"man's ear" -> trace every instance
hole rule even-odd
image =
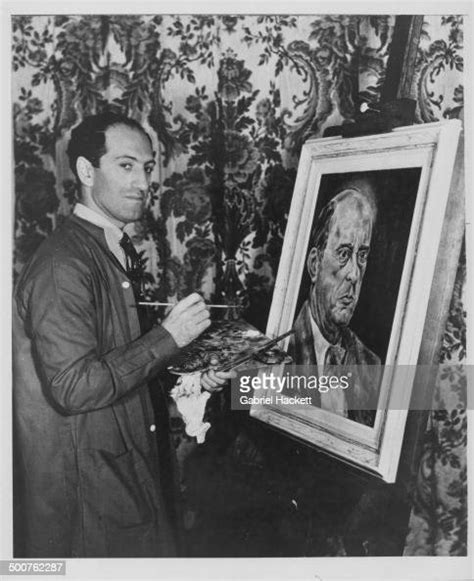
[[[307,268],[312,283],[314,283],[319,269],[320,257],[320,253],[318,249],[314,247],[312,247],[308,255],[306,264]]]
[[[76,163],[76,170],[81,183],[85,186],[92,187],[94,180],[94,175],[92,163],[89,160],[82,156],[78,156]]]

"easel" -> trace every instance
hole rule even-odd
[[[354,122],[330,127],[325,130],[323,137],[340,135],[345,138],[388,132],[397,127],[412,125],[415,119],[416,101],[412,98],[411,91],[414,71],[414,67],[423,20],[422,16],[404,16],[397,16],[393,34],[390,55],[388,60],[385,80],[380,94],[380,103],[374,105],[363,102],[358,102],[358,112]],[[358,95],[358,86],[354,92]]]
[[[303,446],[275,432],[271,444],[275,452],[267,452],[275,466],[281,456],[293,462],[286,472],[288,483],[293,479],[299,484],[291,493],[298,507],[304,507],[303,514],[309,515],[307,533],[299,546],[305,555],[318,556],[318,541],[331,537],[343,536],[346,554],[352,556],[375,554],[362,543],[366,537],[374,537],[379,555],[395,556],[403,554],[413,505],[413,491],[417,476],[430,405],[409,411],[397,480],[394,484],[388,484],[307,446]],[[327,129],[324,135],[346,138],[389,132],[394,128],[414,124],[416,103],[411,92],[414,74],[414,68],[423,17],[398,16],[396,22],[386,76],[379,103],[362,106],[354,122]],[[450,193],[436,268],[439,277],[433,281],[418,365],[430,365],[437,362],[449,309],[456,273],[452,265],[458,264],[463,237],[463,212],[462,149],[461,145]],[[432,396],[436,378],[425,373],[415,377],[414,396],[427,403]],[[264,429],[260,429],[261,434],[256,433],[254,437],[262,442]]]
[[[449,313],[449,306],[454,286],[456,272],[452,265],[458,263],[464,236],[464,213],[463,144],[460,140],[442,234],[442,244],[438,253],[436,272],[443,274],[433,281],[423,335],[424,339],[418,361],[418,365],[433,365],[432,375],[420,372],[415,378],[415,386],[413,398],[417,403],[409,413],[405,431],[404,441],[396,483],[392,485],[374,481],[363,474],[348,470],[347,478],[366,492],[348,518],[345,539],[346,551],[351,555],[364,555],[363,548],[358,541],[359,532],[370,525],[370,515],[376,515],[381,510],[387,512],[386,505],[390,506],[386,527],[398,532],[393,536],[399,539],[392,548],[402,555],[412,507],[412,500],[421,458],[423,441],[429,415],[429,405],[420,406],[420,402],[428,402],[433,396],[433,390],[437,377],[435,365],[439,358],[444,330]],[[354,122],[326,129],[324,136],[340,135],[345,138],[389,132],[396,127],[412,125],[415,119],[416,102],[413,98],[412,89],[415,62],[423,20],[423,16],[397,16],[386,75],[379,102],[375,105],[361,103]]]
[[[239,523],[245,516],[245,511],[252,502],[251,514],[261,511],[262,519],[269,521],[265,531],[274,534],[275,545],[270,556],[323,556],[336,553],[337,547],[328,547],[333,540],[342,537],[347,556],[364,556],[368,552],[363,540],[373,537],[379,555],[395,556],[403,554],[413,505],[411,490],[418,468],[421,444],[426,428],[428,411],[412,411],[407,423],[397,482],[390,485],[281,432],[251,418],[236,418],[237,414],[221,415],[220,425],[216,426],[215,457],[228,459],[227,445],[232,442],[230,462],[218,464],[220,472],[227,475],[232,465],[237,483],[233,488],[233,478],[227,478],[228,487],[222,502],[237,505],[233,512],[226,513],[226,528],[234,517]],[[416,103],[411,92],[415,63],[423,16],[397,16],[392,41],[392,49],[379,102],[361,108],[353,123],[330,129],[325,135],[340,135],[344,138],[387,132],[398,126],[413,124]],[[432,337],[420,354],[420,363],[436,361],[446,319],[440,320],[439,313],[447,313],[454,283],[455,274],[446,277],[444,265],[458,261],[462,238],[462,214],[459,210],[459,200],[462,195],[461,177],[453,185],[443,237],[446,241],[445,248],[440,251],[436,269],[444,278],[434,281],[425,327],[426,336]],[[428,395],[433,385],[425,376],[424,383],[416,380],[417,392]],[[250,498],[233,497],[244,489]],[[253,486],[239,488],[241,480]],[[283,533],[277,524],[284,524]],[[257,546],[255,556],[259,555]]]

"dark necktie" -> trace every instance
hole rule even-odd
[[[145,300],[144,289],[145,276],[143,259],[141,259],[128,235],[124,233],[122,238],[120,241],[120,245],[124,251],[126,260],[126,271],[132,285],[133,292],[137,303]],[[144,332],[151,326],[146,313],[144,309],[137,305],[141,330]]]
[[[326,351],[324,365],[324,375],[340,377],[342,372],[341,366],[346,352],[343,348],[337,345],[330,345]],[[324,395],[326,402],[326,404],[322,406],[340,415],[345,415],[345,395],[341,392],[336,392],[330,388],[329,392]]]
[[[345,350],[341,347],[337,345],[330,345],[327,350],[325,355],[324,368],[326,373],[326,369],[330,369],[336,366],[342,365],[344,358],[345,354]]]
[[[126,259],[126,268],[127,274],[135,274],[138,269],[139,271],[142,267],[142,262],[131,240],[128,235],[124,233],[120,241],[120,245],[124,251]]]

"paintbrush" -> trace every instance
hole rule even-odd
[[[178,303],[164,302],[138,302],[138,305],[143,306],[157,307],[160,306],[174,306]],[[211,304],[207,304],[206,302],[206,306],[210,308],[220,308],[224,309],[233,308],[239,308],[239,305],[231,305]]]

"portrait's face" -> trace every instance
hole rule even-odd
[[[124,125],[117,125],[107,128],[106,133],[106,153],[99,159],[99,168],[93,168],[93,182],[91,190],[91,197],[94,204],[109,220],[120,228],[126,224],[140,219],[144,211],[153,168],[155,164],[151,145],[149,139],[140,131]]]
[[[308,268],[312,283],[310,302],[311,311],[322,332],[328,339],[334,337],[341,327],[349,325],[359,298],[361,284],[365,273],[372,232],[373,212],[368,202],[359,194],[353,193],[338,203],[332,216],[325,249],[321,252],[313,248],[308,257]]]

